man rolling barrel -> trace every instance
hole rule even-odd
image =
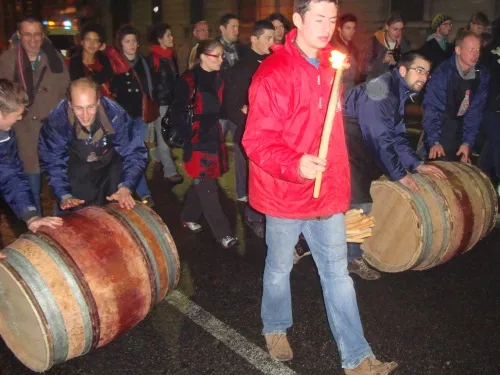
[[[410,52],[402,57],[398,64],[397,68],[375,79],[357,86],[348,93],[344,101],[344,114],[345,132],[351,172],[351,208],[363,209],[366,214],[372,210],[372,199],[370,195],[370,184],[384,174],[392,181],[398,181],[403,185],[413,191],[418,192],[418,187],[411,173],[431,174],[438,178],[445,178],[444,174],[436,167],[424,164],[410,145],[407,135],[404,116],[405,102],[422,90],[429,77],[431,63],[420,54]],[[380,278],[380,274],[369,267],[363,259],[360,244],[348,243],[348,271],[357,274],[364,279],[372,280]]]
[[[60,203],[60,209],[65,210],[84,205],[103,205],[112,200],[118,201],[121,207],[131,209],[136,205],[131,193],[136,188],[147,162],[147,151],[141,139],[135,136],[131,126],[133,122],[124,109],[108,98],[100,98],[100,91],[98,85],[87,77],[72,82],[69,89],[69,99],[63,100],[52,110],[42,128],[39,143],[39,154],[41,170],[47,173],[48,182]]]
[[[27,177],[23,171],[23,166],[17,152],[17,146],[14,133],[11,129],[14,123],[20,119],[28,103],[28,96],[19,86],[5,79],[0,79],[0,193],[6,202],[18,217],[26,222],[29,229],[34,232],[44,225],[53,228],[62,225],[62,219],[53,217],[40,218],[37,214],[37,210],[34,198]],[[0,253],[0,258],[4,257]]]

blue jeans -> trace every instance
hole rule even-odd
[[[229,130],[233,137],[233,148],[235,160],[235,168],[236,190],[236,195],[238,199],[248,196],[247,186],[248,176],[248,163],[246,158],[241,148],[241,145],[234,140],[234,136],[237,125],[231,121],[226,119],[221,119],[220,121],[224,137]]]
[[[262,333],[285,333],[292,324],[292,313],[290,283],[290,273],[293,267],[294,255],[294,248],[301,232],[304,234],[319,272],[329,324],[340,353],[343,368],[351,369],[356,367],[365,359],[374,355],[364,336],[359,314],[353,282],[347,271],[347,256],[344,214],[338,214],[324,220],[299,220],[278,218],[266,215],[266,242],[268,247],[263,280],[263,292],[261,312],[264,327]]]
[[[355,243],[347,243],[347,259],[349,263],[351,263],[355,260],[361,258],[362,256],[361,244]],[[361,204],[352,204],[350,205],[350,209],[362,209],[364,212],[364,214],[369,214],[372,210],[373,203],[363,203]]]
[[[144,141],[147,137],[148,133],[148,124],[144,123],[143,119],[139,117],[134,120],[135,124],[133,125],[136,131],[136,136],[141,137]],[[151,196],[152,194],[149,188],[144,174],[143,174],[136,189],[136,192],[139,198],[142,199],[148,196]]]
[[[37,214],[38,216],[42,216],[41,211],[41,201],[40,197],[41,187],[41,177],[40,173],[25,173],[28,179],[29,184],[34,197],[36,209],[37,209]]]
[[[170,149],[163,139],[161,128],[161,121],[167,110],[169,106],[160,106],[160,117],[156,120],[154,124],[156,136],[157,144],[156,150],[156,154],[158,158],[161,162],[163,166],[164,177],[166,178],[171,177],[178,174],[177,169],[173,160],[172,159]]]

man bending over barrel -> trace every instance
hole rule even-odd
[[[122,208],[132,209],[136,203],[131,194],[136,188],[147,162],[147,151],[141,139],[135,136],[131,126],[133,122],[124,109],[113,101],[104,97],[100,98],[99,86],[87,77],[72,82],[69,89],[69,99],[62,100],[51,112],[41,130],[39,145],[39,154],[41,170],[47,173],[48,181],[60,203],[60,209],[66,210],[83,205],[103,205],[108,201],[116,200]]]
[[[41,218],[37,216],[37,211],[34,198],[27,178],[23,170],[22,163],[18,155],[16,141],[14,133],[11,129],[14,123],[20,119],[28,103],[28,96],[18,85],[5,79],[0,79],[0,193],[7,203],[18,217],[26,222],[29,229],[34,232],[44,225],[53,228],[61,225],[62,221],[60,218],[52,217]]]
[[[416,173],[430,174],[438,178],[445,178],[444,174],[436,167],[424,164],[410,145],[407,135],[404,117],[405,102],[422,90],[429,77],[431,63],[420,54],[410,52],[402,57],[398,64],[397,68],[375,79],[357,86],[348,93],[344,101],[344,113],[345,131],[349,157],[351,176],[351,208],[361,209],[368,214],[372,208],[370,189],[371,182],[377,179],[384,174],[392,181],[397,181],[413,191],[418,192],[418,188],[411,174]],[[348,243],[349,272],[358,274],[362,278],[372,280],[380,277],[379,273],[369,268],[361,256],[362,252],[359,244]]]

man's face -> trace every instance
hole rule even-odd
[[[71,101],[70,105],[75,115],[79,121],[81,125],[87,128],[91,127],[95,120],[99,104],[96,91],[91,88],[87,87],[77,87],[72,89],[71,94]]]
[[[281,21],[277,20],[273,20],[272,23],[275,28],[275,36],[274,36],[276,44],[277,43],[282,43],[285,34],[285,30],[284,25]]]
[[[308,11],[304,14],[303,19],[298,13],[294,13],[293,18],[294,23],[298,30],[299,35],[303,38],[307,48],[316,50],[324,48],[329,42],[335,29],[338,7],[334,2],[321,1],[319,2],[311,2]]]
[[[199,41],[205,40],[209,38],[209,28],[208,23],[204,22],[200,22],[195,25],[195,27],[193,33],[196,40]]]
[[[264,30],[264,33],[258,37],[252,36],[251,39],[252,49],[256,52],[261,55],[265,55],[270,53],[270,47],[274,44],[275,36],[275,30]]]
[[[390,41],[395,42],[400,40],[404,30],[404,24],[401,22],[397,22],[390,25],[391,26],[386,25],[387,36]]]
[[[459,59],[463,66],[467,69],[471,68],[476,65],[479,59],[480,54],[481,42],[479,38],[473,37],[472,36],[464,39],[460,44],[455,47],[455,51]]]
[[[438,27],[437,32],[441,35],[445,37],[449,36],[450,33],[452,28],[452,22],[449,20],[444,22]]]
[[[237,19],[231,19],[228,23],[226,27],[225,27],[221,25],[220,27],[221,33],[224,39],[228,42],[235,42],[238,40],[239,32],[239,20]]]
[[[413,92],[420,92],[429,78],[430,74],[429,74],[431,66],[429,62],[423,59],[417,58],[411,65],[408,69],[403,66],[399,67],[399,72],[405,80],[409,87]]]
[[[44,32],[41,23],[37,22],[22,22],[19,29],[18,33],[20,38],[21,44],[26,51],[30,55],[38,55],[41,48],[44,37]]]
[[[351,42],[355,34],[356,30],[356,23],[354,22],[347,22],[340,28],[339,29],[340,35],[343,40],[349,42]]]
[[[0,130],[3,131],[9,131],[16,122],[22,119],[22,115],[25,109],[24,107],[20,106],[16,111],[8,113],[4,113],[0,111]]]
[[[470,30],[476,34],[476,35],[481,36],[482,33],[486,31],[486,27],[482,25],[475,23],[471,23],[470,26]]]
[[[95,32],[90,32],[86,33],[81,43],[84,51],[92,55],[93,55],[98,51],[102,44],[99,35]]]

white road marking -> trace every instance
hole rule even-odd
[[[297,373],[283,364],[272,359],[268,353],[249,341],[244,337],[192,301],[179,291],[173,291],[166,299],[167,302],[181,312],[206,331],[229,348],[242,357],[253,366],[265,374],[274,375],[290,375]]]

